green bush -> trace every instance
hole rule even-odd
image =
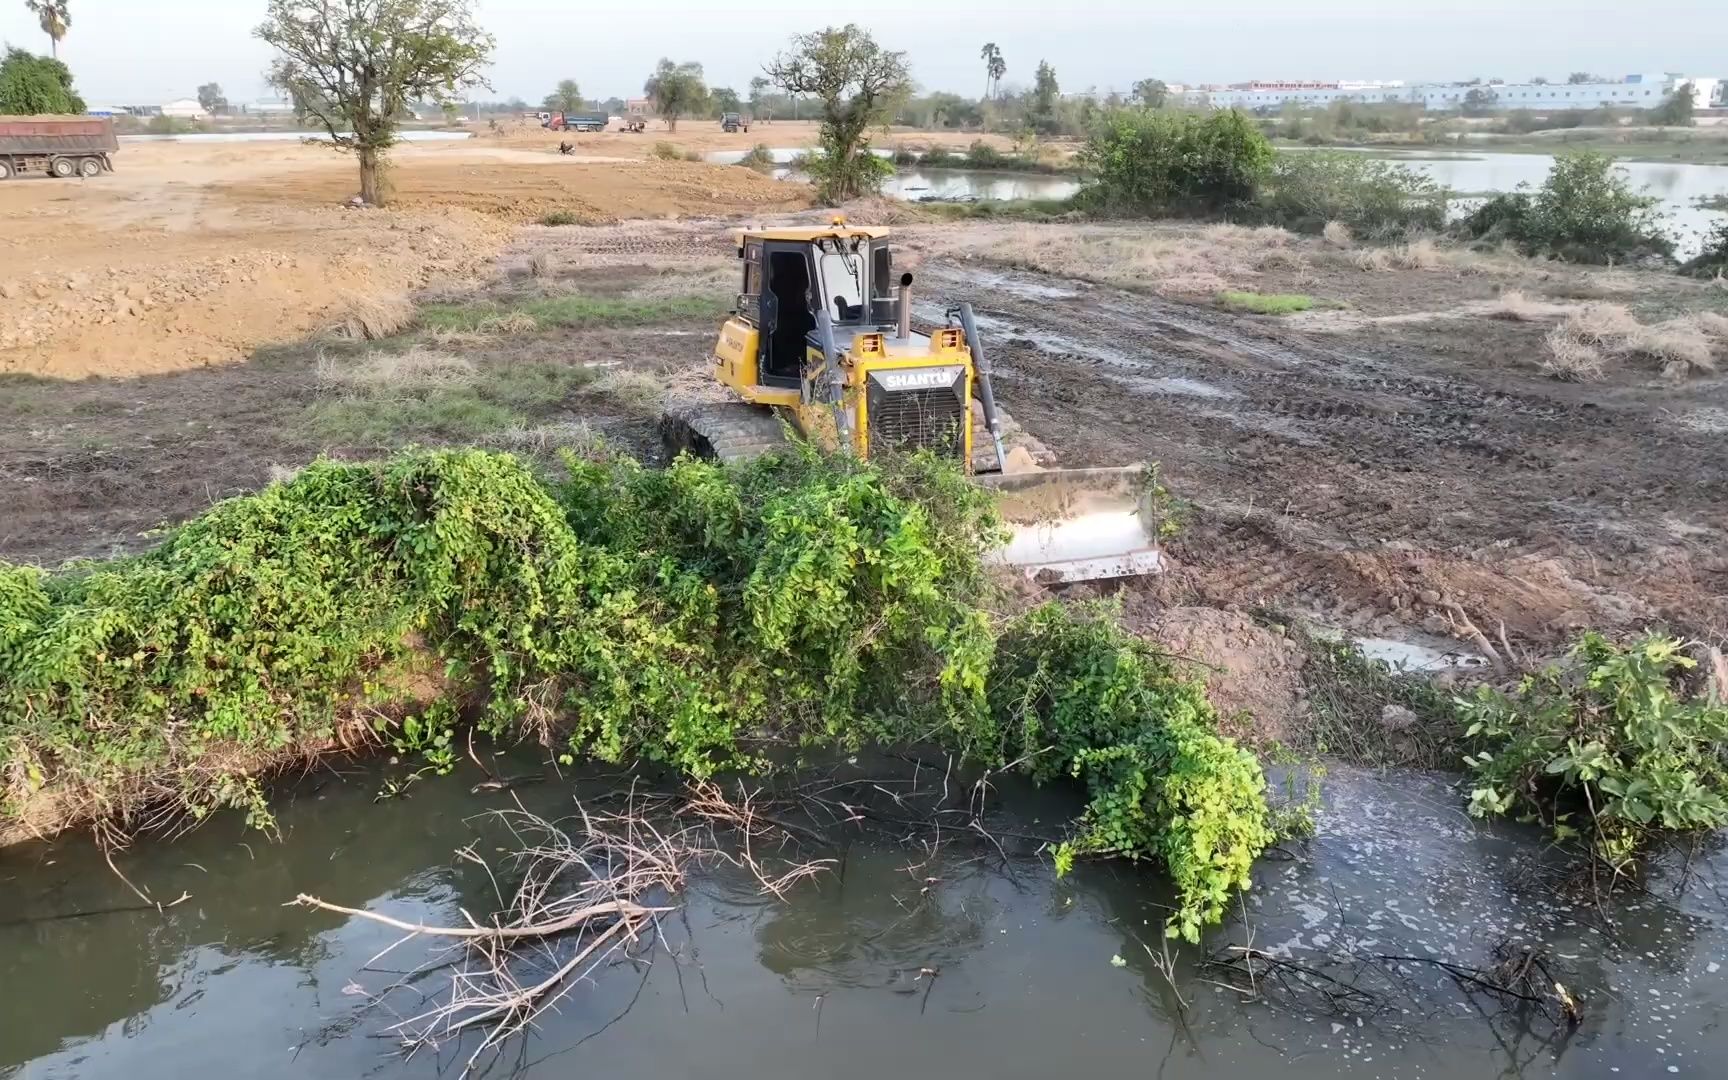
[[[1267,812],[1264,777],[1255,757],[1216,734],[1214,715],[1201,686],[1179,676],[1168,659],[1122,629],[1108,608],[1073,609],[1052,601],[1013,621],[999,639],[989,695],[998,743],[990,757],[1030,761],[1035,780],[1067,773],[1083,781],[1090,798],[1077,835],[1056,852],[1058,871],[1065,871],[1079,853],[1160,857],[1177,885],[1182,903],[1167,925],[1168,932],[1196,942],[1202,924],[1218,922],[1233,890],[1247,886],[1252,860],[1273,841]]]
[[[1518,191],[1490,199],[1459,223],[1458,230],[1469,239],[1488,241],[1509,240],[1527,252],[1582,262],[1599,263],[1652,256],[1671,257],[1674,243],[1662,232],[1662,216],[1655,208],[1660,200],[1636,193],[1610,156],[1594,151],[1582,150],[1558,155],[1546,181],[1533,192],[1522,186]]]
[[[821,148],[806,153],[798,162],[799,170],[808,176],[817,189],[820,198],[833,206],[848,199],[879,192],[883,183],[895,174],[895,166],[890,159],[871,152],[867,145],[847,158],[839,157]]]
[[[666,141],[657,141],[650,150],[650,156],[656,160],[675,161],[684,160],[686,155],[684,150],[676,144]]]
[[[758,143],[743,155],[736,164],[760,172],[770,172],[777,166],[771,148],[764,143]]]
[[[945,147],[937,146],[926,151],[916,159],[918,164],[922,167],[933,168],[956,168],[964,165],[964,159]]]
[[[1686,263],[1683,268],[1684,272],[1698,277],[1713,278],[1728,275],[1728,221],[1718,222],[1705,238],[1700,254]]]
[[[1276,155],[1270,178],[1257,202],[1265,221],[1298,231],[1319,232],[1330,221],[1344,222],[1357,237],[1375,240],[1397,239],[1412,233],[1442,231],[1446,225],[1449,191],[1427,175],[1402,165],[1352,152],[1288,151]]]
[[[1476,779],[1469,808],[1474,816],[1529,815],[1552,829],[1558,840],[1585,839],[1593,853],[1618,871],[1627,868],[1664,832],[1711,830],[1728,824],[1728,706],[1683,698],[1679,676],[1694,665],[1674,639],[1654,634],[1623,648],[1595,634],[1585,634],[1571,651],[1566,664],[1526,678],[1510,696],[1486,687],[1462,705],[1475,751],[1465,759]]]
[[[544,226],[557,227],[581,224],[581,219],[574,212],[561,210],[551,212],[539,218],[539,224]]]
[[[166,800],[196,815],[236,804],[269,821],[252,769],[323,743],[361,716],[386,740],[448,766],[459,701],[473,702],[472,722],[492,737],[564,734],[566,758],[661,761],[693,776],[764,765],[750,747],[762,732],[820,747],[933,740],[979,762],[1016,765],[1042,780],[1068,773],[1084,781],[1092,800],[1058,866],[1086,852],[1162,859],[1177,882],[1181,902],[1170,929],[1194,939],[1268,841],[1264,783],[1255,759],[1218,737],[1203,692],[1104,613],[1044,607],[994,632],[980,552],[999,535],[989,497],[951,466],[923,456],[867,464],[797,451],[731,467],[683,458],[665,470],[566,456],[568,476],[550,488],[510,455],[457,451],[406,454],[374,466],[318,461],[290,482],[219,504],[143,556],[58,574],[0,563],[0,770],[10,807],[49,783],[99,815],[125,816]],[[437,672],[442,698],[424,713],[404,713],[403,669]]]
[[[1078,159],[1091,176],[1081,195],[1083,202],[1098,210],[1139,214],[1215,213],[1251,204],[1270,172],[1274,154],[1271,144],[1242,112],[1231,110],[1203,114],[1131,110],[1122,110],[1106,114],[1093,130]]]
[[[983,169],[999,169],[1005,167],[1005,163],[1014,160],[982,140],[975,140],[968,149],[964,159],[967,167]]]
[[[68,67],[57,59],[33,54],[25,50],[8,45],[0,59],[0,114],[24,115],[39,114],[84,114],[86,104],[73,87],[73,78]]]

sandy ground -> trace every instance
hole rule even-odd
[[[807,204],[805,191],[735,167],[680,162],[574,161],[555,152],[470,143],[406,144],[394,153],[391,179],[401,198],[386,212],[341,209],[357,187],[352,160],[323,148],[294,143],[126,144],[117,158],[117,173],[90,181],[15,180],[0,187],[0,372],[67,378],[166,372],[241,360],[260,346],[291,341],[338,320],[355,301],[407,292],[437,281],[462,280],[489,262],[508,240],[510,225],[560,209],[587,223],[691,214],[757,213]]]

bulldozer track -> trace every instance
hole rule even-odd
[[[786,426],[771,410],[738,402],[720,402],[689,405],[668,410],[661,418],[662,437],[672,455],[685,452],[726,462],[748,460],[787,444]]]

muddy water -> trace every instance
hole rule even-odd
[[[1212,984],[1194,948],[1177,954],[1175,989],[1149,963],[1168,892],[1149,870],[1093,864],[1058,882],[1026,842],[1005,838],[1004,849],[952,838],[931,854],[921,841],[855,837],[842,852],[844,872],[772,902],[736,875],[698,874],[648,963],[618,959],[575,990],[532,1036],[513,1045],[487,1075],[552,1078],[572,1075],[809,1077],[1118,1075],[1210,1078],[1715,1076],[1728,1050],[1728,941],[1719,893],[1728,858],[1703,858],[1686,899],[1660,881],[1650,896],[1610,911],[1617,924],[1606,934],[1593,907],[1516,883],[1538,859],[1540,845],[1515,832],[1482,830],[1457,812],[1458,798],[1439,777],[1333,773],[1320,836],[1265,858],[1241,914],[1211,936],[1212,950],[1243,942],[1348,977],[1349,966],[1383,954],[1483,963],[1500,940],[1541,943],[1583,1004],[1584,1024],[1572,1034],[1466,997],[1436,969],[1417,963],[1363,981],[1381,1004],[1369,1012],[1332,1009],[1318,997],[1272,1005]],[[384,771],[356,766],[315,777],[278,802],[283,838],[271,843],[225,816],[178,842],[143,845],[120,858],[127,876],[162,900],[189,895],[167,911],[74,915],[137,904],[86,843],[75,840],[0,854],[0,1073],[26,1078],[456,1076],[469,1051],[451,1045],[404,1061],[381,1031],[393,1017],[363,1004],[428,954],[412,944],[363,969],[397,935],[375,924],[280,906],[299,891],[433,923],[492,908],[485,874],[456,867],[453,850],[476,839],[487,853],[501,841],[476,814],[511,797],[469,794],[475,775],[418,781],[407,798],[373,804]],[[1074,808],[1064,794],[1005,789],[992,828],[1047,831]],[[516,793],[532,810],[568,812],[573,785],[551,781]],[[440,992],[440,972],[393,1001],[404,1009]],[[587,798],[618,783],[588,781]]]

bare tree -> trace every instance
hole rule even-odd
[[[823,114],[820,137],[821,159],[811,164],[823,198],[836,203],[879,187],[883,174],[879,159],[870,153],[866,134],[871,127],[884,122],[910,91],[913,84],[905,53],[881,49],[868,32],[853,24],[795,36],[790,51],[777,56],[767,69],[774,82],[790,94],[810,94],[821,103]]]
[[[362,199],[371,206],[383,204],[380,161],[396,140],[397,126],[411,101],[428,101],[441,106],[454,99],[458,91],[487,85],[480,73],[492,55],[494,40],[472,21],[469,0],[269,0],[265,22],[253,32],[280,53],[268,73],[271,83],[290,95],[302,120],[311,119],[324,128],[338,149],[358,155]]]

